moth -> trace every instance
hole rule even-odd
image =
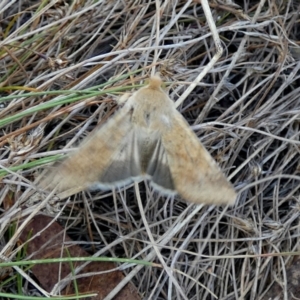
[[[181,114],[176,110],[175,105],[161,87],[162,81],[159,76],[151,77],[147,86],[141,88],[130,97],[122,108],[117,111],[112,118],[97,131],[86,138],[75,152],[68,157],[62,163],[47,174],[43,185],[52,188],[56,187],[59,193],[74,188],[81,190],[92,188],[108,189],[125,186],[130,183],[144,179],[148,179],[153,188],[166,195],[173,195],[178,194],[185,200],[198,204],[234,204],[236,197],[235,191],[209,153],[204,147]]]

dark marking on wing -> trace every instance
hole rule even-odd
[[[161,141],[157,141],[157,143],[154,150],[151,158],[148,164],[147,170],[147,174],[151,176],[151,180],[157,185],[165,189],[170,190],[175,190],[175,188],[170,169],[168,163],[167,156],[164,149],[162,144]]]

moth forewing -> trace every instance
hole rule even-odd
[[[117,151],[121,152],[126,144],[124,138],[129,135],[133,135],[133,125],[131,121],[131,117],[130,108],[124,107],[114,115],[114,117],[105,124],[97,131],[84,140],[79,148],[67,158],[62,163],[47,174],[42,182],[42,187],[50,189],[56,187],[58,192],[62,192],[69,189],[74,188],[83,190],[98,183],[104,175],[109,177],[108,172],[110,166],[113,162],[117,155]],[[107,183],[102,183],[103,187]],[[111,186],[107,182],[108,187]]]
[[[234,204],[236,198],[236,194],[232,186],[227,180],[216,163],[208,152],[200,142],[197,137],[188,125],[179,112],[174,113],[173,126],[165,129],[162,135],[162,142],[166,152],[173,180],[176,191],[186,200],[194,203],[217,204]]]
[[[85,140],[78,150],[69,157],[44,180],[50,188],[57,185],[59,192],[75,187],[85,189],[90,186],[97,185],[102,188],[110,188],[125,185],[134,180],[141,180],[141,178],[148,178],[154,188],[165,194],[173,194],[178,193],[185,199],[194,203],[221,204],[233,204],[236,197],[234,190],[210,155],[203,146],[182,116],[176,109],[173,102],[161,88],[161,80],[157,75],[150,79],[149,85],[138,90],[116,114],[103,126],[95,133]]]

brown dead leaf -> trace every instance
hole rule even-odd
[[[42,233],[27,244],[27,255],[33,254],[32,259],[70,257],[85,257],[90,255],[77,245],[66,245],[68,243],[73,241],[68,236],[64,236],[64,229],[59,224],[55,222],[45,230],[43,229],[53,220],[49,217],[40,215],[35,217],[22,233],[20,238],[24,244],[28,240],[28,236],[33,236],[40,231]],[[94,300],[101,300],[125,277],[121,271],[113,271],[106,273],[77,279],[76,282],[78,287],[79,293],[98,293]],[[50,292],[56,283],[71,273],[70,263],[53,263],[49,264],[40,264],[32,267],[32,271],[41,285],[46,291]],[[91,262],[79,273],[82,274],[92,272],[98,272],[110,270],[116,268],[116,264],[109,262]],[[114,299],[119,300],[139,300],[140,298],[135,287],[131,283],[126,285],[123,289]],[[65,288],[63,294],[75,294],[73,283]],[[74,262],[72,266],[78,266],[82,262]],[[64,244],[65,246],[62,251]]]

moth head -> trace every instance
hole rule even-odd
[[[160,90],[162,85],[162,81],[159,75],[157,74],[155,75],[151,77],[150,77],[148,85],[145,87],[147,88],[155,90]]]

